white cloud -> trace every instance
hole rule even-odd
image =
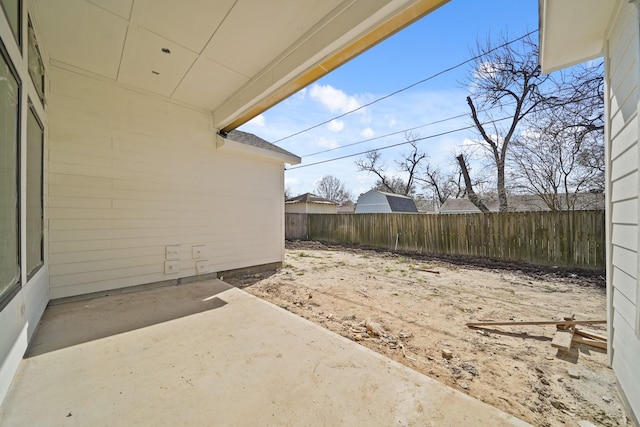
[[[259,115],[255,117],[245,124],[250,125],[258,127],[264,127],[265,125],[265,118],[263,114],[259,114]]]
[[[300,184],[300,179],[296,177],[292,177],[294,178],[285,178],[284,182],[285,184],[285,186],[290,187]]]
[[[328,130],[332,132],[339,132],[343,130],[344,128],[344,122],[339,120],[334,119],[330,121],[327,125]]]
[[[310,97],[320,103],[332,112],[345,113],[356,109],[361,106],[355,97],[348,95],[344,92],[329,85],[314,84],[309,91]]]
[[[331,149],[339,147],[339,144],[333,139],[329,139],[321,137],[314,141],[315,146]]]
[[[365,138],[370,138],[374,136],[374,131],[369,126],[361,131],[360,135]]]

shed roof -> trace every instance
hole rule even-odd
[[[413,199],[409,197],[395,194],[385,193],[386,198],[388,202],[392,212],[405,212],[410,213],[415,212],[417,214],[418,210]]]
[[[528,211],[546,211],[550,210],[540,196],[536,195],[513,195],[508,197],[509,211],[523,212]],[[579,193],[577,194],[571,194],[570,197],[575,197],[575,210],[591,210],[604,209],[604,193]],[[477,213],[481,211],[467,198],[461,198],[459,199],[448,199],[440,208],[439,213]],[[493,212],[499,212],[499,202],[497,197],[491,197],[483,200],[488,209]],[[560,193],[559,198],[565,195]]]

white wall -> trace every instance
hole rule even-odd
[[[638,11],[635,6],[625,2],[620,2],[620,9],[611,24],[607,44],[606,64],[607,82],[608,139],[606,150],[607,161],[608,231],[607,251],[609,259],[608,278],[609,322],[612,351],[609,356],[624,395],[632,407],[637,420],[640,412],[640,293],[638,278],[640,259],[638,251],[639,203],[639,172],[640,158],[638,140],[638,111],[640,70],[638,60],[640,51]]]
[[[358,199],[356,206],[355,213],[391,213],[391,209],[387,200],[386,196],[380,193],[374,191],[370,191],[361,195]]]
[[[52,66],[51,71],[49,162],[50,290],[52,299],[238,268],[282,261],[284,236],[283,217],[283,162],[216,148],[215,132],[206,113],[186,108],[106,82]],[[167,245],[178,245],[178,273],[165,274],[166,249]],[[202,252],[199,270],[192,254],[192,246],[198,246]]]

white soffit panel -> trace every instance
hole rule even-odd
[[[132,8],[133,0],[86,0],[97,6],[107,10],[125,19],[129,20],[130,18]]]
[[[48,52],[51,58],[56,60],[112,79],[116,78],[128,25],[127,21],[104,9],[95,6],[83,0],[38,0],[37,5],[40,16],[39,22]]]
[[[616,4],[616,0],[544,0],[540,2],[541,36],[541,48],[540,61],[544,72],[549,72],[595,58],[603,54],[605,32]]]
[[[139,27],[135,30],[131,30],[127,40],[127,44],[123,56],[122,65],[118,77],[119,82],[124,83],[169,97],[178,85],[187,71],[197,58],[197,54],[173,42]],[[170,53],[165,53],[162,49],[168,49]]]
[[[227,14],[236,0],[193,0],[187,1],[165,0],[152,0],[147,3],[141,18],[140,25],[195,52],[200,53]]]
[[[337,0],[331,0],[303,2],[296,0],[281,1],[274,3],[266,1],[254,2],[239,0],[203,52],[204,56],[218,62],[223,58],[226,66],[247,76],[253,76],[316,24],[319,16],[325,16],[343,1]]]
[[[178,87],[172,97],[174,99],[183,102],[188,103],[207,110],[211,110],[218,106],[238,88],[247,82],[248,78],[201,56],[192,67]],[[219,82],[225,82],[220,85]]]

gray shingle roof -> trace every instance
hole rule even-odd
[[[399,212],[414,213],[419,212],[413,199],[409,197],[400,195],[387,193],[383,193],[386,197],[392,212]]]
[[[311,193],[306,193],[286,200],[285,203],[315,203],[326,204],[337,205],[337,203],[321,197],[315,195]]]
[[[275,145],[253,134],[237,130],[232,130],[225,135],[221,134],[223,138],[240,143],[249,145],[268,150],[285,155],[290,156],[299,157],[294,154]]]

